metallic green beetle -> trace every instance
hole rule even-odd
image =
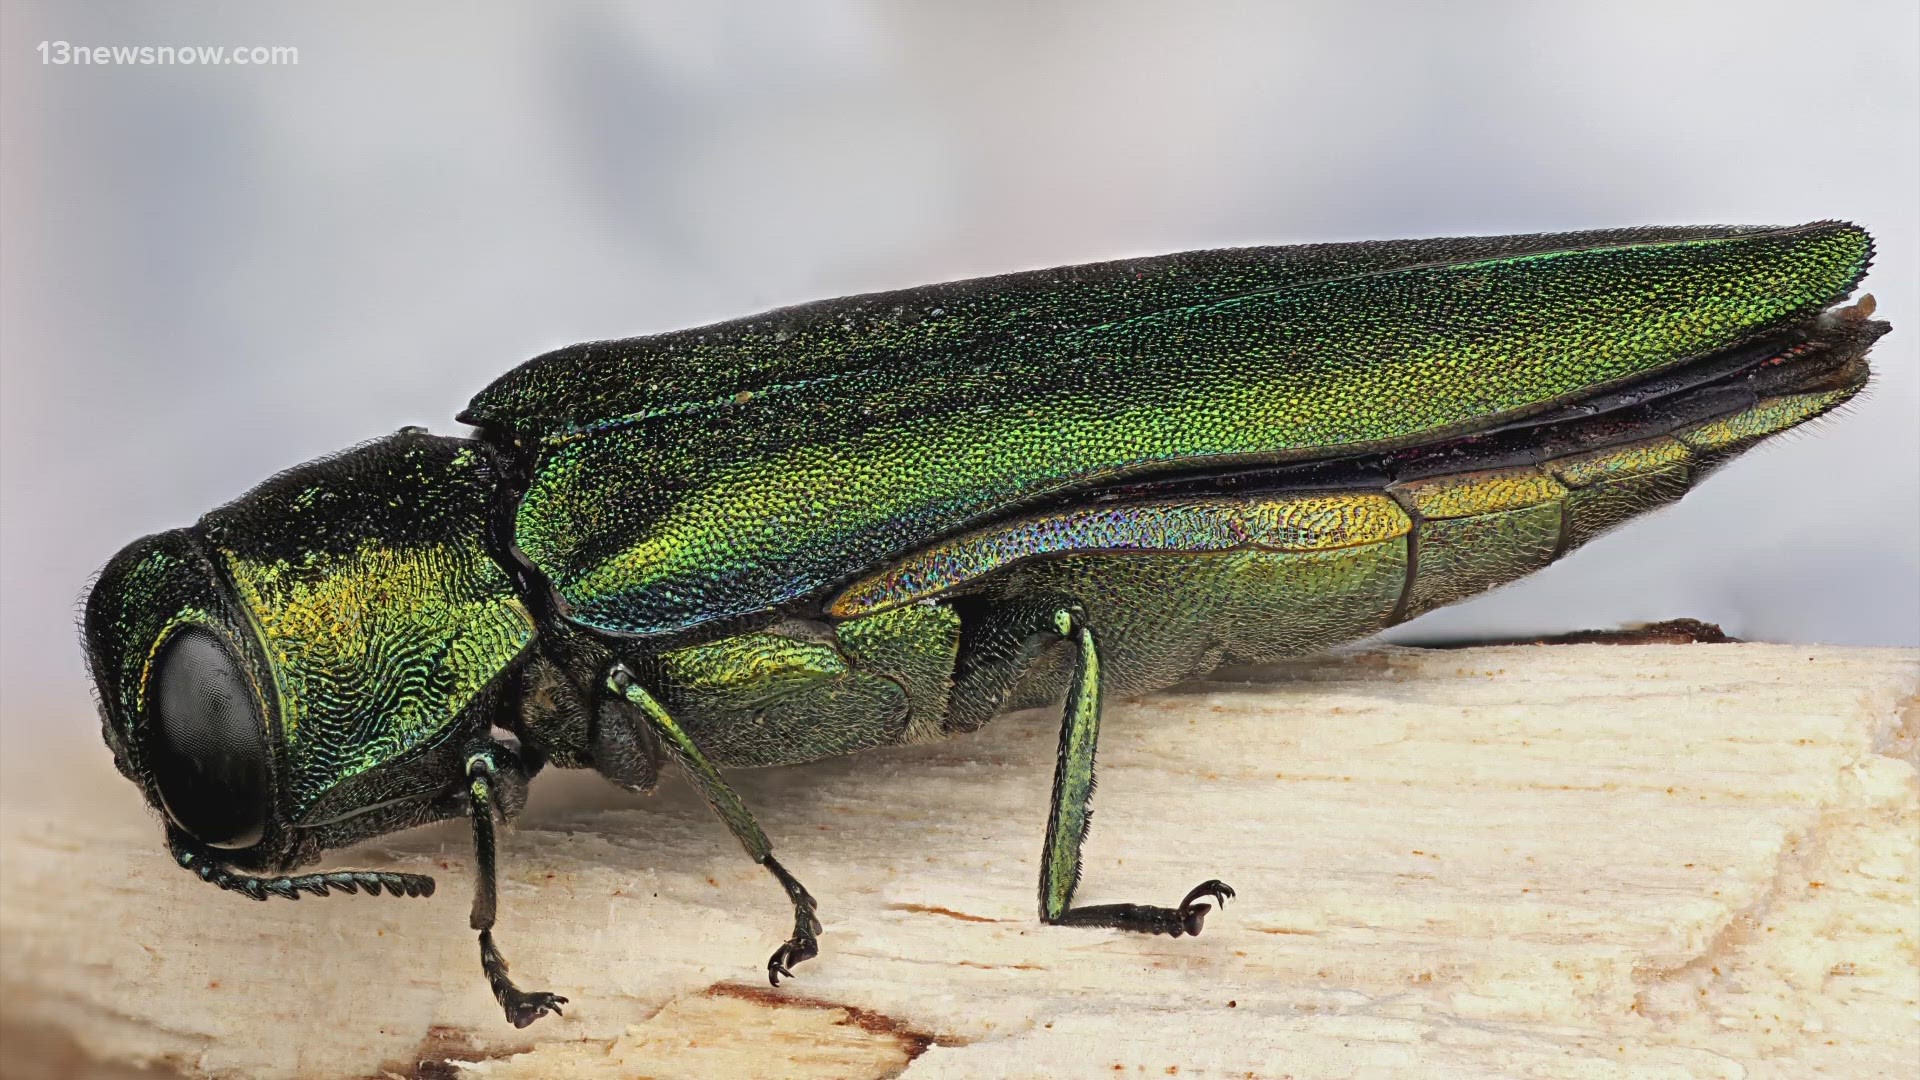
[[[1347,642],[1537,570],[1616,524],[1671,501],[1732,455],[1841,405],[1867,381],[1866,351],[1885,330],[1868,303],[1836,310],[1870,265],[1871,238],[1847,223],[1782,228],[1681,228],[1213,251],[1034,272],[810,304],[702,329],[568,348],[529,361],[482,392],[459,418],[479,429],[471,440],[407,430],[279,475],[191,526],[138,540],[110,561],[87,600],[84,638],[116,764],[163,814],[174,858],[207,881],[258,899],[334,889],[426,895],[431,878],[365,870],[281,876],[335,846],[445,817],[469,817],[478,848],[474,917],[485,972],[509,1021],[527,1025],[565,1000],[516,987],[493,940],[495,817],[511,818],[541,766],[590,767],[636,792],[653,788],[663,757],[676,762],[793,901],[794,932],[766,964],[773,982],[817,951],[815,906],[717,769],[794,763],[974,730],[1005,709],[1065,702],[1058,762],[1040,862],[1040,919],[1050,924],[1190,935],[1233,890],[1209,879],[1173,905],[1072,905],[1088,818],[1102,696],[1164,686],[1227,662],[1258,662]]]

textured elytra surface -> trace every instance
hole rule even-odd
[[[1871,253],[1864,231],[1834,224],[1780,230],[1703,230],[1265,249],[1080,268],[847,300],[665,337],[581,347],[534,361],[478,397],[468,415],[534,444],[537,471],[517,516],[516,541],[587,624],[621,632],[660,633],[798,598],[1027,498],[1100,479],[1197,462],[1276,458],[1423,438],[1524,411],[1742,341],[1765,329],[1807,317],[1852,288]],[[947,298],[979,319],[969,330],[927,319]]]
[[[1426,265],[1509,258],[1588,248],[1681,242],[1793,231],[1758,227],[1640,227],[1565,233],[1222,249],[1045,269],[808,303],[709,326],[643,337],[583,343],[547,353],[503,376],[475,398],[465,416],[529,439],[558,441],[656,413],[699,410],[759,390],[853,373],[898,356],[962,351],[1011,335],[1031,336],[1089,327],[1231,297]]]

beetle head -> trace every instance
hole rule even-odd
[[[87,656],[99,696],[105,739],[121,772],[141,785],[149,802],[175,826],[202,843],[232,850],[250,849],[261,843],[275,824],[278,704],[270,665],[245,616],[223,586],[204,546],[186,529],[141,538],[121,551],[106,567],[87,598],[83,629]]]

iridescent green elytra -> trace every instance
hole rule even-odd
[[[194,525],[137,541],[110,562],[89,597],[84,635],[117,765],[163,814],[175,859],[208,881],[257,898],[336,889],[428,893],[430,878],[363,870],[281,876],[353,840],[455,815],[472,819],[480,870],[473,915],[485,972],[509,1020],[527,1025],[566,999],[516,988],[494,943],[494,817],[517,813],[529,778],[546,764],[590,768],[635,791],[651,790],[663,759],[676,761],[794,904],[794,932],[767,963],[772,981],[817,952],[815,905],[718,769],[800,762],[971,731],[1013,706],[1063,706],[1060,759],[1040,862],[1040,917],[1047,923],[1190,935],[1233,890],[1209,879],[1173,905],[1074,906],[1103,695],[1163,687],[1229,661],[1256,662],[1344,643],[1535,571],[1629,518],[1674,500],[1732,455],[1843,404],[1867,381],[1866,351],[1885,330],[1868,303],[1834,310],[1867,271],[1872,241],[1851,224],[1788,228],[1686,228],[1216,251],[1019,274],[810,304],[696,330],[570,347],[530,361],[482,392],[463,414],[476,438],[441,438],[411,429],[282,474]]]

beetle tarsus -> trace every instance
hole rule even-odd
[[[1223,909],[1236,890],[1214,878],[1192,889],[1177,907],[1130,904],[1095,905],[1071,908],[1050,921],[1053,925],[1118,929],[1136,933],[1163,934],[1173,937],[1199,936],[1206,916],[1217,905]]]
[[[1234,889],[1218,879],[1211,879],[1197,886],[1186,895],[1180,906],[1181,910],[1185,911],[1195,906],[1196,902],[1203,898],[1213,898],[1223,910],[1229,900],[1237,895]],[[1206,905],[1199,905],[1205,911]]]
[[[1182,901],[1179,908],[1182,929],[1187,935],[1198,936],[1204,924],[1205,916],[1214,906],[1200,901],[1204,898],[1212,898],[1220,909],[1224,909],[1228,900],[1237,895],[1232,888],[1217,879],[1210,879],[1191,890]]]
[[[793,978],[792,966],[818,955],[817,934],[824,930],[817,916],[817,902],[799,881],[769,853],[759,860],[776,878],[788,894],[794,905],[795,921],[793,936],[771,955],[767,963],[770,985],[777,987],[781,976]]]
[[[517,1028],[524,1028],[548,1013],[563,1015],[562,1005],[569,1001],[566,997],[543,991],[522,991],[512,982],[508,974],[508,963],[495,945],[490,930],[482,930],[479,936],[483,968],[495,997],[503,1009],[506,1019]]]
[[[812,958],[818,954],[818,945],[813,932],[799,932],[774,952],[767,963],[770,985],[778,987],[782,976],[794,978],[791,966]]]

